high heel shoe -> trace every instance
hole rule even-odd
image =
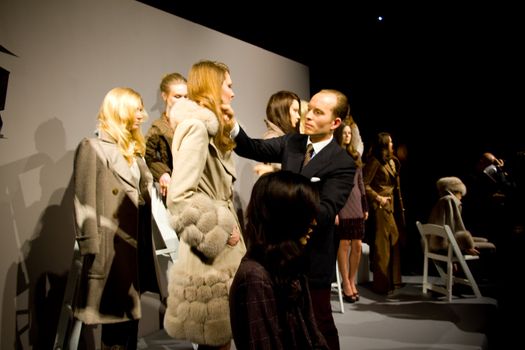
[[[360,300],[360,296],[359,293],[355,293],[356,294],[353,294],[354,299],[355,297],[355,301],[359,301]]]
[[[348,303],[354,303],[358,300],[355,299],[355,295],[351,294],[353,295],[347,295],[343,292],[342,291],[343,300]]]

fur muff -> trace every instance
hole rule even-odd
[[[176,262],[168,270],[169,282],[169,294],[166,313],[164,319],[164,328],[171,337],[178,339],[186,339],[198,344],[219,345],[227,343],[231,338],[231,332],[229,316],[228,283],[233,278],[229,274],[216,271],[211,271],[204,276],[195,276],[185,270],[185,266]]]
[[[181,213],[172,217],[171,223],[175,230],[179,235],[180,239],[185,241],[189,245],[195,248],[208,258],[213,259],[222,251],[236,222],[231,213],[227,208],[220,206],[216,206],[213,201],[207,196],[201,193],[194,193]]]

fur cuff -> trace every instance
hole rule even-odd
[[[182,240],[207,258],[214,259],[224,248],[236,222],[228,208],[220,206],[216,206],[213,201],[207,196],[201,193],[194,193],[185,207],[180,214],[173,217],[171,224]]]

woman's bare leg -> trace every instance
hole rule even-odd
[[[351,241],[351,247],[349,261],[349,274],[348,276],[352,294],[359,294],[356,286],[356,282],[357,272],[359,267],[362,251],[362,240],[355,239]]]
[[[342,279],[343,289],[343,293],[348,296],[351,296],[353,293],[351,287],[351,283],[349,279],[349,260],[350,240],[340,240],[337,257],[337,261],[339,269]]]

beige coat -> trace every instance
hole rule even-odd
[[[226,244],[234,226],[240,226],[233,205],[233,183],[235,179],[235,166],[230,152],[222,154],[213,143],[213,135],[217,134],[218,124],[216,116],[209,110],[199,106],[191,101],[179,101],[172,110],[171,117],[176,126],[172,145],[173,165],[174,170],[168,192],[167,205],[172,216],[171,222],[180,238],[179,253],[178,259],[168,271],[168,300],[164,323],[164,327],[169,335],[178,339],[184,339],[200,344],[219,345],[227,343],[232,338],[230,323],[228,294],[232,279],[246,250],[243,240],[233,247]]]
[[[428,223],[439,225],[448,225],[453,233],[461,250],[466,250],[474,248],[475,245],[474,240],[470,232],[466,229],[462,219],[461,210],[461,201],[455,196],[452,193],[445,191],[446,194],[440,198],[433,208],[429,217]],[[448,249],[448,242],[442,238],[437,236],[431,236],[429,243],[430,250]]]
[[[129,165],[117,148],[115,142],[107,135],[102,134],[100,138],[83,139],[76,150],[74,166],[76,237],[81,253],[84,257],[80,283],[75,308],[75,317],[87,324],[113,323],[139,319],[141,315],[140,293],[147,290],[159,293],[158,282],[159,270],[156,262],[150,227],[151,223],[151,214],[149,192],[152,182],[152,176],[144,160],[139,157],[135,158],[140,170],[140,184],[133,179]],[[139,268],[143,268],[144,272],[139,282]]]

